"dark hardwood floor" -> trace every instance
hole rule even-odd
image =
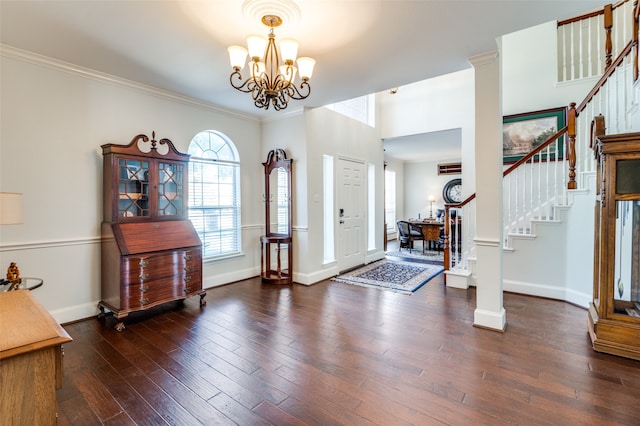
[[[593,352],[587,333],[587,314],[584,309],[562,302],[512,294],[503,295],[508,325],[505,334],[472,327],[476,290],[445,289],[440,275],[411,296],[328,281],[311,286],[267,286],[256,278],[208,290],[207,305],[200,308],[197,297],[125,318],[126,330],[114,331],[115,318],[91,319],[64,326],[74,340],[65,346],[63,387],[57,393],[59,425],[196,425],[200,424],[279,425],[441,425],[515,424],[530,425],[638,425],[640,412],[640,362]]]

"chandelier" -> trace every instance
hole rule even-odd
[[[308,82],[312,74],[315,60],[308,57],[301,57],[296,60],[298,45],[297,41],[290,39],[284,39],[280,41],[280,55],[276,49],[274,29],[282,24],[282,19],[275,15],[266,15],[261,18],[263,23],[271,29],[267,38],[257,35],[250,35],[246,37],[248,50],[240,46],[228,46],[230,61],[233,71],[230,76],[230,84],[236,89],[245,93],[251,93],[255,106],[267,110],[272,105],[275,110],[281,110],[286,108],[290,99],[302,100],[309,96],[311,88]],[[249,65],[249,74],[244,82],[240,72],[245,66],[247,54],[250,58]],[[294,80],[298,72],[300,76],[300,86],[296,87]]]

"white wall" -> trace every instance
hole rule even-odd
[[[258,274],[259,256],[258,238],[264,231],[263,181],[262,164],[271,147],[290,148],[294,164],[294,228],[300,251],[296,254],[301,276],[308,283],[331,275],[331,268],[322,264],[322,211],[315,196],[322,193],[322,154],[362,159],[376,165],[376,186],[381,189],[383,184],[383,155],[381,139],[457,128],[461,129],[463,184],[465,196],[475,192],[474,79],[472,68],[448,75],[401,87],[395,96],[378,93],[378,129],[372,129],[322,108],[261,124],[254,119],[222,111],[212,106],[34,56],[2,47],[0,51],[1,69],[0,190],[24,193],[24,224],[0,227],[0,267],[4,268],[12,261],[17,261],[23,276],[44,277],[45,285],[33,292],[58,321],[63,322],[94,315],[100,295],[99,273],[100,255],[99,247],[102,197],[100,144],[128,143],[135,134],[156,131],[157,136],[171,139],[179,150],[186,151],[190,139],[201,130],[209,129],[221,131],[232,139],[239,151],[242,165],[242,228],[243,256],[204,264],[205,288]],[[548,108],[581,101],[593,82],[555,85],[555,23],[549,23],[503,37],[503,114],[510,114]],[[420,165],[403,166],[389,161],[389,167],[397,171],[397,182],[427,178]],[[411,200],[406,207],[399,203],[398,218],[413,214],[422,208]],[[378,212],[383,210],[382,190],[376,204]],[[376,247],[382,247],[382,235],[377,234]],[[428,184],[420,190],[430,192],[432,187]]]
[[[382,137],[397,137],[454,128],[461,128],[464,196],[475,192],[474,171],[475,146],[473,117],[475,109],[474,104],[473,69],[401,87],[393,97],[384,91],[378,94],[381,109],[380,129]],[[581,102],[595,83],[595,79],[556,84],[556,22],[550,22],[535,27],[503,36],[500,40],[500,53],[502,61],[502,114],[507,115],[563,106],[568,106],[570,102]],[[561,237],[555,241],[550,237],[540,245],[521,244],[520,256],[510,253],[504,257],[506,286],[513,290],[520,289],[528,293],[561,298],[583,305],[591,288],[592,256],[587,259],[574,253],[584,253],[584,243],[592,240],[593,227],[589,220],[593,213],[568,210],[567,216],[574,225],[576,215],[584,217],[579,226],[567,225],[563,228],[548,231]],[[403,188],[398,188],[398,217],[416,217],[418,213],[425,214],[429,205],[419,197],[426,198],[433,187],[447,183],[438,181],[433,170],[434,162],[406,162],[402,165],[390,161],[388,168],[404,171],[397,177]],[[580,210],[586,205],[592,205],[592,192],[580,195],[576,208]],[[545,268],[529,269],[520,266],[530,263],[532,258],[544,259]],[[554,271],[553,277],[545,279],[546,269]],[[547,244],[555,244],[552,251]]]
[[[385,159],[386,165],[386,169],[390,171],[394,171],[396,175],[396,185],[395,189],[396,195],[396,221],[406,217],[404,206],[404,198],[405,200],[404,188],[405,162],[392,159]],[[388,235],[389,240],[397,237],[397,232]]]
[[[537,231],[537,241],[533,244],[523,241],[514,245],[516,250],[505,255],[504,264],[505,289],[514,291],[567,300],[582,306],[586,306],[592,290],[593,250],[593,212],[594,192],[588,191],[569,198],[573,206],[568,209],[560,209],[556,213],[563,221],[558,225],[538,226]],[[550,22],[521,31],[502,36],[502,70],[503,114],[507,115],[565,106],[572,102],[580,103],[598,80],[588,79],[557,84],[557,57],[556,22]]]
[[[427,218],[430,214],[430,204],[427,199],[431,195],[435,196],[435,201],[433,205],[433,214],[435,218],[436,209],[444,209],[444,203],[442,191],[446,183],[453,179],[462,177],[458,174],[444,175],[438,175],[438,164],[459,161],[459,159],[452,159],[448,160],[431,162],[405,162],[404,169],[404,214],[403,219],[416,218]]]
[[[461,150],[460,157],[452,160],[462,162],[463,197],[465,197],[475,192],[475,166],[474,162],[475,154],[475,90],[474,71],[471,67],[465,70],[403,86],[394,95],[384,92],[377,93],[378,111],[378,125],[381,138],[399,137],[455,129],[460,129]]]
[[[127,144],[139,133],[172,139],[178,150],[185,152],[192,137],[204,129],[218,130],[230,137],[238,149],[241,161],[242,183],[242,231],[243,255],[230,259],[204,264],[204,287],[257,275],[259,262],[258,238],[263,226],[261,195],[263,178],[260,144],[260,124],[250,118],[223,112],[211,106],[155,91],[116,79],[106,79],[96,74],[32,56],[3,49],[0,57],[1,75],[0,191],[23,192],[24,225],[3,226],[0,230],[0,268],[6,268],[11,260],[17,262],[22,275],[44,278],[44,285],[33,293],[60,323],[94,315],[100,296],[100,224],[102,220],[102,158],[100,145],[107,143]]]
[[[316,176],[309,180],[309,194],[314,194],[314,198],[309,198],[310,224],[310,231],[320,231],[310,233],[310,238],[318,237],[327,230],[322,230],[322,211],[314,201],[322,191],[322,163],[323,155],[330,155],[334,157],[335,164],[334,171],[334,180],[336,188],[340,181],[338,176],[339,170],[337,166],[340,158],[363,161],[364,165],[364,177],[368,179],[367,170],[368,164],[373,164],[375,168],[375,183],[367,182],[367,188],[374,183],[376,191],[375,208],[376,212],[375,223],[375,249],[368,251],[369,243],[365,243],[365,263],[373,259],[383,256],[384,249],[383,232],[383,214],[384,204],[383,193],[384,181],[383,148],[377,129],[353,119],[326,108],[317,108],[306,111],[307,127],[309,134],[309,164],[310,176]],[[335,212],[334,223],[339,224],[337,213],[339,206],[336,192],[334,200]],[[321,262],[321,256],[310,256],[318,267]],[[336,234],[336,249],[341,235]],[[364,208],[367,215],[364,222],[366,227],[368,221],[368,212]],[[313,238],[309,243],[315,246]],[[365,201],[367,196],[365,191]]]
[[[307,144],[304,113],[286,114],[283,118],[266,122],[262,125],[262,162],[266,161],[267,153],[272,149],[280,148],[285,150],[287,157],[293,160],[292,165],[292,222],[293,238],[292,245],[294,281],[298,280],[297,276],[301,270],[306,270],[307,251],[308,217],[307,183],[308,179]],[[262,205],[262,216],[264,217],[264,205]]]
[[[360,160],[366,163],[373,163],[376,168],[376,212],[383,212],[383,155],[382,144],[375,129],[326,108],[305,109],[304,114],[269,122],[263,124],[264,147],[291,147],[291,156],[294,160],[293,194],[294,198],[294,281],[305,284],[311,284],[337,274],[339,267],[336,263],[327,265],[323,265],[323,232],[334,232],[337,249],[339,235],[335,234],[336,230],[323,230],[323,155],[332,155],[336,163],[340,157]],[[376,219],[376,248],[369,256],[383,255],[382,213]],[[336,174],[333,182],[338,183]],[[334,223],[338,224],[337,215]],[[339,171],[335,167],[334,174]]]
[[[572,102],[580,103],[597,81],[595,78],[557,84],[557,42],[556,21],[546,23],[502,36],[502,71],[503,115],[508,115],[558,107],[566,107]]]

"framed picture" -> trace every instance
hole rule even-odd
[[[565,126],[566,122],[566,108],[564,107],[550,109],[518,114],[503,117],[503,159],[504,163],[512,163],[516,162],[521,158],[543,143]],[[550,145],[550,161],[563,158],[564,140],[564,135]],[[542,160],[546,160],[545,156]]]

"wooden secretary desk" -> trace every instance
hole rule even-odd
[[[128,145],[103,144],[103,190],[102,257],[102,299],[98,304],[103,318],[107,308],[118,320],[132,312],[144,310],[157,305],[198,295],[203,306],[206,293],[202,288],[202,252],[200,239],[188,216],[188,155],[179,153],[168,139],[155,140],[155,131],[150,139],[145,135],[136,135]],[[124,323],[120,322],[114,327],[119,331],[124,329]]]
[[[594,278],[593,299],[589,306],[588,329],[594,350],[640,360],[640,133],[623,134],[599,136],[594,143],[594,152],[597,163],[595,216],[594,261]]]

